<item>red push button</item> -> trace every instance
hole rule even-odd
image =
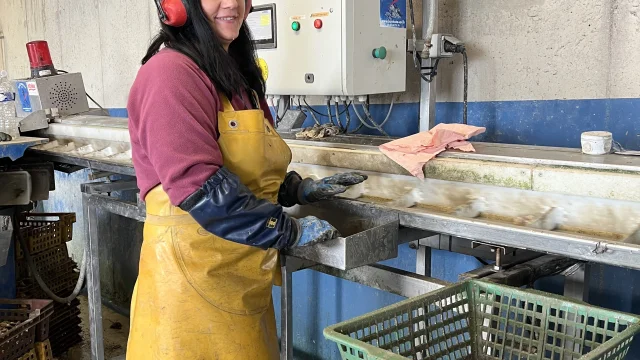
[[[314,22],[314,27],[317,29],[321,29],[323,25],[323,23],[321,19],[316,19]]]

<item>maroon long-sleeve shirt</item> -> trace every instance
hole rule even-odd
[[[129,129],[131,141],[133,162],[142,199],[152,189],[160,183],[172,202],[176,206],[198,189],[223,165],[223,158],[217,141],[218,137],[217,122],[218,112],[223,110],[220,98],[213,84],[204,72],[188,57],[174,50],[164,49],[149,60],[139,71],[130,92],[127,106],[129,117]],[[232,103],[235,110],[245,110],[250,102],[246,96],[234,96]],[[273,123],[271,113],[265,100],[261,98],[260,105],[267,119]]]

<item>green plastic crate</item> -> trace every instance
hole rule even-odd
[[[403,359],[426,360],[543,360],[622,360],[627,354],[634,336],[640,328],[640,317],[599,308],[551,294],[528,290],[524,290],[470,279],[418,297],[412,298],[351,320],[324,329],[324,337],[336,342],[343,360],[398,360]]]

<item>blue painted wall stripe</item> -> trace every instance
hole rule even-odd
[[[614,138],[626,148],[633,149],[640,149],[640,99],[596,99],[591,100],[506,101],[494,102],[474,102],[469,104],[469,124],[488,128],[486,133],[473,139],[477,141],[580,148],[580,134],[585,131],[594,130],[612,131]],[[401,103],[394,106],[391,120],[382,128],[392,136],[401,137],[418,132],[419,103]],[[462,121],[462,103],[438,103],[436,108],[438,122],[454,123]],[[379,122],[387,115],[388,105],[371,105],[371,115]],[[126,109],[118,108],[109,110],[112,116],[127,117]],[[352,109],[350,129],[354,130],[358,123],[358,119]],[[378,134],[377,130],[362,128],[359,133],[372,135]],[[327,115],[326,106],[316,106],[314,110]],[[313,126],[313,118],[309,115],[303,126]],[[326,116],[316,115],[322,123],[329,121]],[[341,118],[343,125],[347,121],[344,115]]]

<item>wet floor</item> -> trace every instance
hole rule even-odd
[[[129,318],[119,314],[108,308],[103,307],[103,318],[104,340],[105,360],[125,360],[126,347],[129,330]],[[83,342],[73,347],[65,354],[58,358],[58,360],[90,360],[91,356],[90,345],[89,319],[87,297],[80,297],[81,321]]]

